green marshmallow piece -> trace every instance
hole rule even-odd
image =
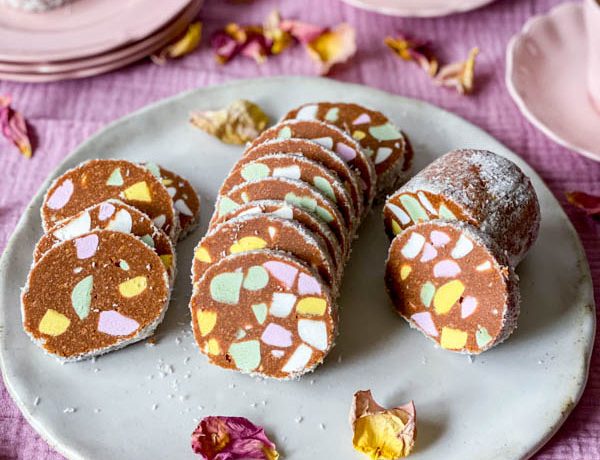
[[[72,305],[79,318],[83,320],[88,316],[90,310],[92,289],[93,289],[93,276],[89,275],[77,283],[73,289],[71,295],[71,299]]]
[[[382,125],[370,127],[369,132],[373,137],[380,141],[396,140],[401,138],[401,133],[394,126],[388,123]]]
[[[476,341],[479,348],[483,348],[486,345],[492,340],[492,338],[485,327],[480,326],[476,333]]]
[[[401,195],[400,200],[405,209],[408,213],[414,223],[418,223],[420,221],[428,221],[429,218],[425,209],[421,205],[418,200],[413,197],[409,195]]]
[[[310,197],[303,196],[297,197],[294,193],[290,192],[284,196],[284,201],[302,208],[311,212],[315,212],[317,205],[316,200]]]
[[[270,172],[269,168],[265,165],[261,163],[251,163],[246,165],[242,168],[241,173],[242,177],[247,181],[253,181],[261,179],[269,176]]]
[[[327,223],[333,222],[334,218],[331,213],[327,210],[319,206],[316,207],[315,211],[319,218],[323,220]]]
[[[243,282],[243,287],[248,290],[253,291],[259,290],[264,288],[267,284],[269,280],[269,276],[267,270],[263,266],[257,265],[258,266],[253,266],[248,269],[248,272]]]
[[[219,216],[223,216],[236,209],[239,207],[238,203],[237,203],[228,197],[224,196],[219,200]]]
[[[329,109],[325,116],[325,120],[332,122],[336,122],[338,120],[339,116],[339,108],[335,107]]]
[[[447,220],[457,220],[456,216],[445,206],[447,205],[442,204],[439,209],[439,217],[440,217]]]
[[[258,322],[258,323],[262,325],[266,319],[268,306],[264,303],[260,303],[262,304],[256,304],[251,307],[254,314]]]
[[[288,139],[292,137],[292,132],[290,127],[286,126],[287,127],[284,127],[278,132],[277,137],[279,139]]]
[[[259,340],[251,340],[243,342],[233,343],[228,350],[229,354],[233,357],[236,367],[241,370],[247,372],[255,370],[259,366],[261,359]]]
[[[325,195],[333,201],[336,202],[336,197],[333,188],[329,182],[324,178],[320,176],[316,176],[313,180],[313,183],[317,189],[324,193]]]
[[[435,294],[435,287],[432,283],[428,281],[422,287],[420,293],[420,297],[421,301],[426,308],[430,307],[432,300]]]
[[[153,238],[148,234],[147,234],[140,237],[141,241],[151,248],[155,248],[155,244]]]
[[[153,163],[146,163],[145,165],[146,167],[155,177],[160,179],[161,177],[160,170],[157,164]]]
[[[121,174],[120,168],[115,168],[109,177],[106,182],[106,185],[111,186],[121,186],[125,183]]]
[[[124,260],[121,259],[119,263],[119,267],[124,270],[129,270],[130,268],[129,264]]]
[[[243,274],[238,272],[231,272],[227,273],[222,273],[217,275],[211,280],[210,287],[210,293],[213,300],[230,305],[234,305],[238,304],[240,291],[243,280]]]

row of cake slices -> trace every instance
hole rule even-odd
[[[44,198],[41,211],[44,234],[35,247],[33,264],[22,294],[22,311],[24,328],[33,340],[47,352],[65,361],[77,360],[105,353],[142,339],[152,334],[166,312],[176,272],[176,256],[174,243],[186,236],[199,223],[200,199],[188,180],[160,166],[150,163],[140,164],[113,159],[87,161],[61,175],[50,186]]]
[[[405,137],[383,114],[354,104],[342,103],[306,104],[289,112],[281,122],[264,132],[250,144],[225,179],[219,191],[209,230],[196,248],[192,272],[194,289],[190,304],[196,342],[212,364],[247,373],[282,379],[294,378],[312,370],[321,363],[333,345],[337,332],[337,296],[352,241],[362,220],[369,211],[374,199],[404,180],[410,166],[412,153]]]
[[[389,250],[386,271],[386,285],[396,309],[408,322],[444,349],[469,354],[478,354],[504,341],[515,329],[520,309],[520,293],[515,267],[526,255],[536,240],[540,224],[540,210],[537,196],[529,178],[510,160],[488,151],[476,150],[454,150],[434,161],[387,199],[383,213],[387,233],[393,240]]]

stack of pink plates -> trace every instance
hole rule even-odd
[[[74,0],[65,6],[44,13],[26,13],[0,5],[0,79],[30,82],[44,82],[92,76],[125,66],[158,51],[183,34],[200,10],[203,0],[129,0],[125,1],[103,0]]]

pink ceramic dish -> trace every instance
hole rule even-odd
[[[76,59],[97,54],[143,39],[162,27],[176,16],[189,4],[191,0],[160,0],[160,5],[154,0],[78,0],[63,7],[43,13],[27,13],[4,6],[0,6],[0,60],[23,63]]]
[[[469,11],[481,7],[495,0],[342,0],[345,2],[359,8],[380,13],[385,15],[411,17],[434,17]]]
[[[585,156],[596,161],[600,161],[600,113],[595,110],[588,95],[586,82],[587,44],[582,5],[578,3],[565,3],[553,9],[546,15],[536,17],[528,21],[521,32],[511,39],[507,51],[506,84],[510,94],[525,117],[552,140]]]
[[[153,35],[128,46],[106,53],[78,60],[62,61],[46,64],[29,64],[7,63],[0,61],[0,78],[22,81],[26,78],[31,78],[25,81],[40,81],[40,75],[48,75],[52,80],[42,79],[48,81],[63,79],[63,75],[75,73],[84,69],[100,69],[108,65],[113,69],[149,55],[167,44],[176,37],[183,33],[188,24],[195,18],[202,6],[204,0],[192,0],[190,4],[172,21]]]

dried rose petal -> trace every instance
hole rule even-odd
[[[567,192],[566,195],[568,202],[572,205],[586,212],[587,215],[597,218],[600,218],[600,196],[588,194],[583,192],[575,191]]]
[[[204,460],[224,460],[247,459],[276,460],[280,457],[274,443],[268,439],[263,428],[242,417],[211,416],[203,418],[192,434],[191,446],[194,452],[201,455]]]
[[[472,92],[474,87],[474,77],[475,59],[479,52],[479,48],[475,47],[469,53],[467,60],[446,65],[441,68],[438,73],[435,80],[438,85],[449,87],[453,87],[461,94],[468,94]]]
[[[0,95],[0,129],[5,138],[12,142],[26,158],[30,158],[32,155],[32,148],[28,133],[27,124],[23,116],[11,107],[12,97],[7,95],[5,96]]]
[[[216,31],[211,38],[211,45],[215,52],[218,63],[224,64],[239,54],[255,59],[259,63],[263,63],[269,53],[269,46],[265,37],[261,26],[241,26],[235,23],[230,23],[223,29]]]
[[[432,53],[429,47],[429,42],[422,40],[411,38],[403,34],[399,34],[395,37],[389,37],[385,38],[384,43],[398,56],[407,61],[416,61],[432,78],[437,73],[439,65],[437,60]]]
[[[350,413],[350,421],[353,431],[353,445],[355,449],[367,455],[374,460],[383,459],[392,460],[409,455],[414,445],[416,434],[416,412],[413,402],[390,409],[386,409],[377,404],[373,398],[370,390],[356,392]]]
[[[306,45],[315,40],[328,31],[328,29],[320,26],[307,23],[295,20],[282,20],[280,26],[282,30],[288,33],[302,44]]]
[[[351,57],[356,53],[356,36],[355,31],[350,25],[343,23],[330,30],[326,31],[314,39],[307,43],[306,48],[309,54],[317,63],[319,67],[319,74],[326,75],[330,70],[333,65],[347,61]]]
[[[157,53],[152,55],[151,58],[154,63],[160,65],[166,64],[167,60],[182,57],[192,52],[200,45],[202,33],[202,22],[196,22],[189,25],[188,29],[182,37],[173,43],[164,48]]]
[[[227,108],[216,111],[193,112],[190,120],[192,124],[206,132],[218,138],[224,143],[242,145],[256,138],[267,127],[269,120],[267,116],[258,105],[246,100],[237,100],[230,104]]]
[[[294,40],[293,36],[287,31],[282,28],[282,20],[278,10],[273,10],[267,17],[263,25],[264,35],[269,44],[270,52],[275,55],[279,54],[288,47],[293,44]]]

